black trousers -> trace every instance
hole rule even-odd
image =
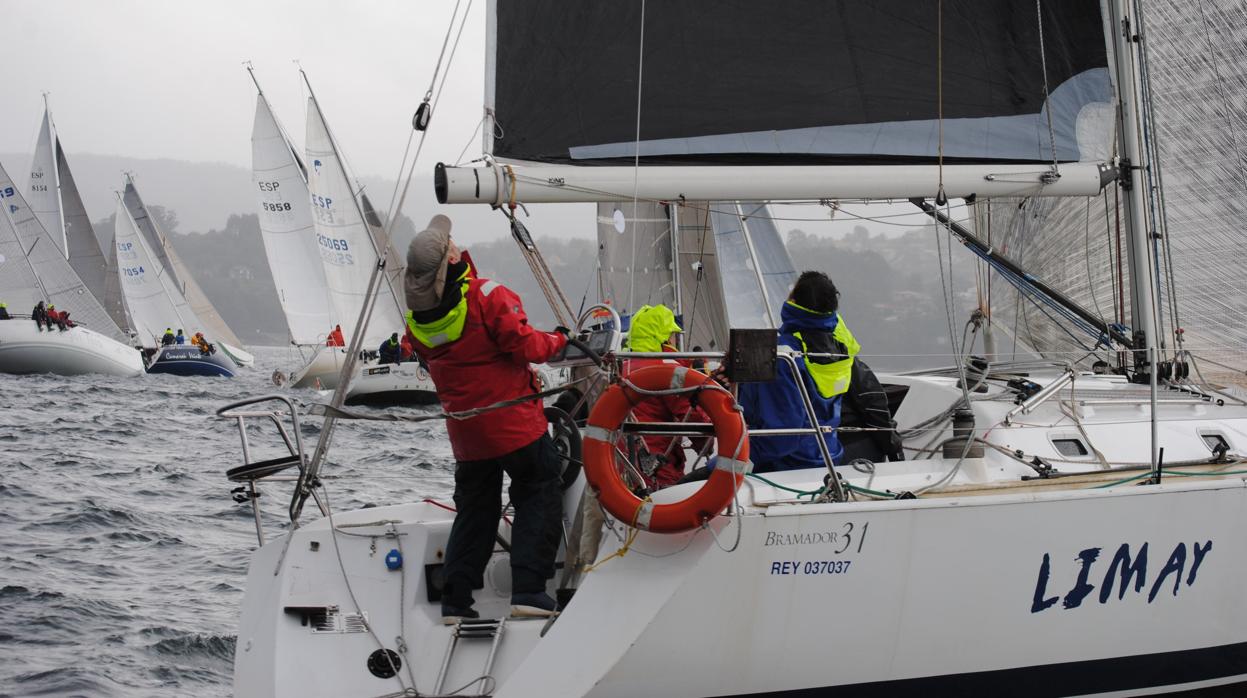
[[[515,510],[511,541],[512,588],[515,593],[543,592],[547,580],[552,578],[561,530],[562,506],[558,456],[550,437],[545,434],[531,444],[499,457],[485,460],[457,462],[454,499],[457,511],[448,542],[443,570],[445,582],[443,597],[445,603],[466,608],[473,603],[472,590],[484,586],[483,573],[492,553],[502,511],[501,493],[503,471],[511,477],[509,492]]]

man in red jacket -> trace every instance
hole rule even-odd
[[[447,429],[456,461],[454,500],[458,509],[445,554],[442,611],[445,622],[477,617],[471,590],[483,587],[483,573],[491,555],[501,514],[502,472],[511,476],[510,496],[515,509],[511,555],[512,581],[512,616],[549,616],[556,604],[544,590],[553,573],[561,525],[561,493],[557,454],[549,437],[541,400],[530,400],[465,419],[447,419]],[[567,335],[541,332],[529,326],[519,296],[496,282],[476,277],[469,258],[450,239],[451,221],[437,214],[409,246],[404,286],[408,306],[407,325],[413,348],[427,366],[444,409],[452,414],[539,393],[537,377],[529,364],[546,362],[566,346]]]

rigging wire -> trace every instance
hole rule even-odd
[[[634,154],[634,189],[632,197],[633,209],[633,221],[637,219],[639,183],[639,152],[642,102],[646,0],[641,0],[640,19],[640,32],[638,54],[637,85]],[[632,255],[630,267],[632,271],[629,291],[627,312],[635,313],[634,301],[636,258],[636,232],[634,223],[632,239]]]
[[[1052,173],[1059,175],[1059,164],[1050,98],[1049,79],[1046,61],[1046,49],[1044,35],[1044,27],[1042,7],[1042,0],[1036,0],[1036,12],[1041,63],[1041,67],[1043,74],[1044,102],[1043,109],[1047,117],[1047,123],[1052,155]]]

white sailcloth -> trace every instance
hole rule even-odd
[[[28,202],[35,215],[61,251],[63,255],[68,256],[68,247],[60,197],[56,152],[56,134],[49,110],[45,110],[30,171],[30,178],[26,193]]]
[[[69,311],[73,320],[115,340],[123,341],[127,339],[72,267],[38,219],[5,169],[0,165],[0,198],[19,245],[18,251],[26,258],[29,270],[38,280],[38,289],[28,286],[29,279],[9,279],[7,273],[0,286],[7,298],[44,299],[57,306],[58,310]],[[7,272],[11,266],[6,259],[3,269]]]
[[[312,221],[305,167],[274,115],[265,97],[261,93],[257,98],[252,138],[253,162],[253,182],[259,201],[259,220],[263,243],[280,302],[286,317],[292,341],[296,344],[320,344],[333,326],[324,269]]]
[[[102,302],[117,325],[126,325],[126,320],[123,308],[116,304],[110,304],[106,297],[107,263],[77,187],[49,109],[45,110],[27,189],[30,205],[44,227],[63,250],[75,271],[95,297]]]
[[[369,279],[379,258],[355,198],[355,193],[314,98],[309,98],[307,115],[306,158],[312,217],[323,263],[334,322],[341,325],[348,340],[354,335],[359,314],[365,300]],[[390,283],[381,284],[379,296],[365,340],[365,346],[380,342],[402,326],[400,306]]]
[[[155,260],[159,262],[169,282],[187,302],[200,322],[200,329],[208,335],[210,341],[219,341],[241,348],[242,343],[228,326],[218,311],[204,293],[179,256],[168,238],[150,215],[131,178],[128,177],[123,199],[138,228],[142,233]]]
[[[115,220],[114,244],[117,251],[118,271],[122,289],[140,343],[147,347],[157,347],[166,328],[183,329],[188,336],[203,330],[201,322],[147,244],[124,201],[119,199]]]

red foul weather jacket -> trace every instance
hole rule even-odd
[[[705,423],[711,420],[701,408],[693,405],[687,395],[665,395],[641,400],[634,405],[631,412],[632,418],[638,422],[674,422]],[[645,448],[649,453],[657,455],[667,454],[665,460],[655,470],[652,477],[646,477],[647,485],[654,489],[665,488],[678,482],[685,475],[686,458],[684,450],[679,443],[672,445],[673,437],[644,436]],[[626,375],[646,366],[676,363],[688,367],[689,363],[680,359],[631,359],[625,362],[623,370]],[[695,437],[692,441],[694,449],[701,450],[707,439]],[[664,351],[670,350],[664,346]]]
[[[539,392],[537,376],[529,364],[546,362],[564,348],[567,339],[562,335],[542,332],[529,326],[521,301],[515,293],[494,281],[472,278],[466,296],[468,311],[462,335],[455,341],[431,349],[410,335],[408,341],[426,362],[443,408],[449,412],[469,410]],[[456,461],[475,461],[499,457],[532,443],[546,433],[547,425],[541,400],[531,400],[463,420],[447,419],[447,430]]]

